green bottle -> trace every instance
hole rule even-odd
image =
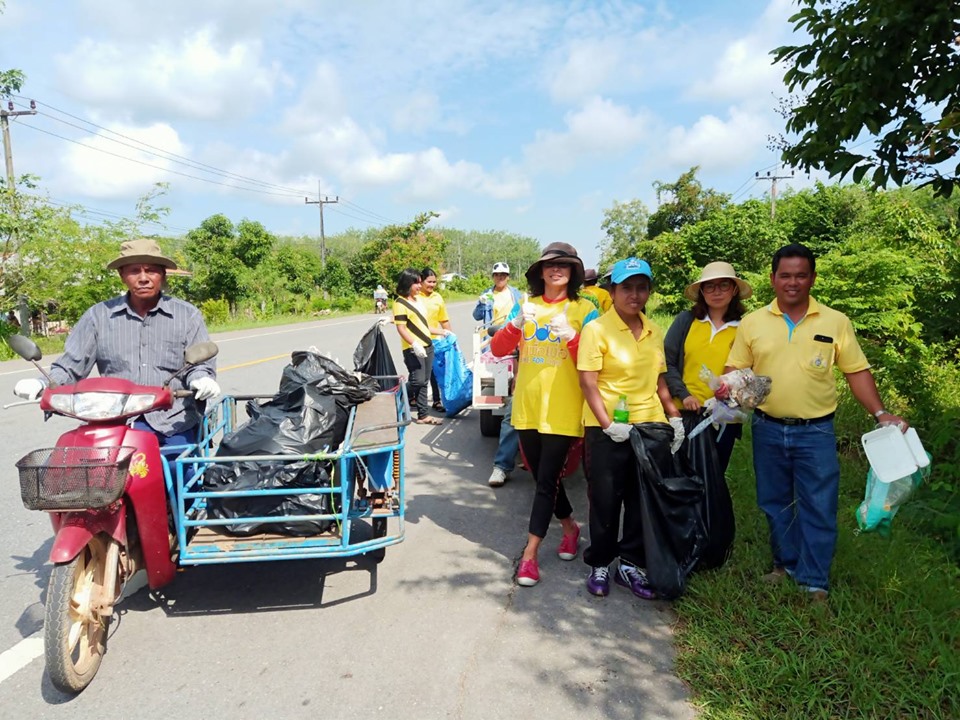
[[[620,423],[629,423],[629,418],[630,414],[626,396],[624,395],[620,395],[617,405],[615,407],[613,414],[613,422]]]

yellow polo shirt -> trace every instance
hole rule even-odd
[[[417,298],[425,310],[426,318],[430,327],[433,328],[440,326],[442,322],[448,322],[449,320],[445,302],[439,292],[435,291],[429,295],[423,294],[418,295]]]
[[[834,367],[846,374],[866,370],[870,366],[858,343],[850,320],[842,313],[820,304],[811,296],[806,316],[791,330],[775,300],[765,307],[751,313],[743,318],[726,364],[735,368],[752,368],[756,374],[770,376],[772,380],[771,392],[766,401],[759,406],[762,411],[776,417],[809,418],[821,417],[835,411],[838,403]]]
[[[715,375],[721,375],[727,363],[727,358],[736,336],[740,321],[732,321],[723,325],[720,330],[715,330],[708,317],[702,320],[694,318],[684,342],[682,377],[684,384],[690,393],[702,403],[713,396],[713,392],[700,377],[701,370],[704,365]],[[677,408],[682,407],[682,401],[678,398],[674,398]]]
[[[422,302],[422,296],[418,295],[412,301],[408,300],[415,307],[419,310],[424,319],[421,321],[420,317],[398,301],[394,302],[393,308],[394,324],[398,326],[403,325],[411,325],[420,329],[425,336],[430,337],[430,331],[428,326],[424,320],[426,319],[426,309]],[[424,342],[413,333],[416,343],[424,347],[428,347],[428,343]],[[412,346],[401,336],[401,347],[405,350]]]
[[[603,288],[595,286],[585,286],[580,291],[582,295],[591,297],[596,299],[596,304],[601,314],[606,313],[613,305],[612,299],[608,291]]]
[[[523,323],[511,422],[516,429],[533,429],[543,433],[575,437],[583,436],[581,416],[583,401],[576,365],[571,357],[566,344],[549,331],[549,325],[554,316],[565,310],[569,324],[579,333],[597,318],[597,311],[593,304],[582,298],[575,301],[564,300],[548,304],[541,296],[528,300],[537,307],[535,321]],[[518,304],[511,314],[511,318],[521,311]]]
[[[610,418],[621,394],[627,397],[631,423],[654,422],[668,422],[657,392],[658,376],[666,371],[662,331],[642,313],[643,327],[639,338],[635,339],[632,333],[617,312],[613,311],[605,314],[585,328],[579,345],[577,367],[579,371],[598,371],[598,388]],[[582,414],[585,427],[601,425],[585,401]]]

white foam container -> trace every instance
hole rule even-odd
[[[918,435],[912,427],[904,434],[897,426],[887,426],[865,433],[861,439],[864,450],[873,471],[881,482],[890,483],[911,475],[920,467],[924,467],[930,464]]]

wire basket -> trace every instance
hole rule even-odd
[[[121,497],[125,488],[130,462],[136,448],[123,446],[114,447],[60,447],[34,450],[15,463],[19,472],[22,500],[25,507],[31,510],[77,510],[106,507]]]

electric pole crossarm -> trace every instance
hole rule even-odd
[[[325,204],[335,204],[339,202],[339,196],[332,200],[328,197],[320,194],[320,185],[318,181],[318,201],[313,201],[305,197],[305,204],[315,204],[319,206],[320,218],[320,236],[321,258],[321,264],[325,269],[326,257],[325,240],[324,225],[323,208]]]
[[[771,219],[775,219],[775,211],[777,192],[777,181],[781,179],[791,179],[795,176],[792,171],[790,175],[780,176],[775,172],[772,174],[768,171],[762,175],[759,171],[755,173],[756,180],[769,180],[771,183]]]

